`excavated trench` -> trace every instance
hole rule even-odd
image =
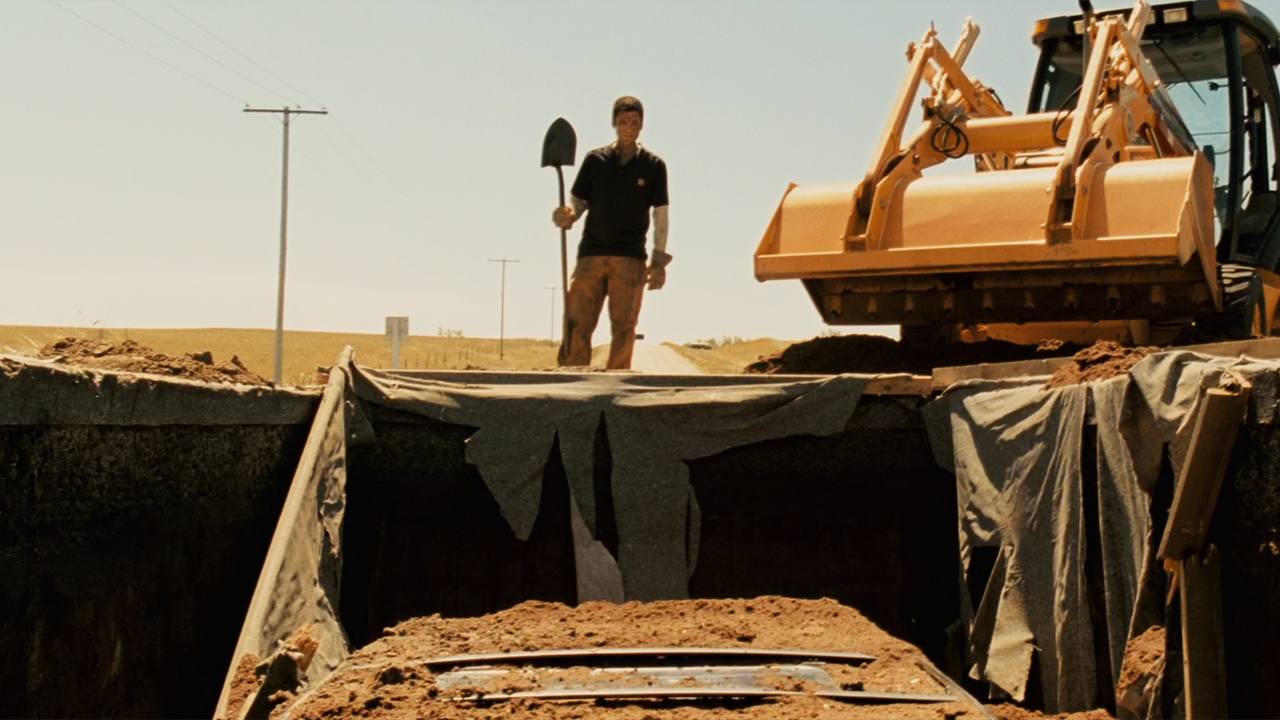
[[[316,395],[278,391],[249,391],[0,362],[0,630],[6,658],[0,665],[0,717],[209,717],[316,407]]]
[[[918,409],[922,399],[864,397],[848,429],[830,437],[791,437],[744,445],[689,463],[689,476],[700,508],[701,524],[696,566],[688,581],[688,595],[697,598],[743,598],[764,595],[833,599],[856,608],[881,627],[940,658],[957,601],[953,478],[933,462]],[[376,639],[383,629],[417,616],[468,617],[497,612],[529,599],[574,604],[577,598],[569,487],[557,442],[543,473],[536,523],[527,541],[516,538],[475,466],[465,462],[463,443],[476,429],[375,407],[371,418],[375,441],[351,450],[344,531],[341,620],[354,648]],[[610,515],[610,448],[603,433],[595,435],[594,500],[599,512],[597,538],[616,557],[619,539],[615,520]]]
[[[209,385],[5,362],[0,388],[0,640],[11,652],[0,668],[0,717],[210,717],[225,678],[240,656],[236,649],[273,538],[286,530],[281,516],[320,403],[317,394]],[[827,597],[858,610],[882,629],[920,648],[940,667],[963,674],[947,631],[960,616],[956,476],[936,463],[923,412],[929,400],[919,394],[863,394],[840,430],[749,440],[684,462],[698,509],[698,522],[684,521],[690,568],[685,585],[690,598]],[[609,477],[630,459],[624,446],[610,443],[607,423],[595,424],[589,449],[566,444],[564,428],[552,438],[530,507],[533,519],[524,540],[512,525],[518,514],[469,459],[467,443],[484,424],[449,421],[362,398],[363,421],[348,414],[345,433],[364,436],[340,457],[345,489],[340,571],[330,596],[350,651],[377,639],[388,626],[420,616],[471,617],[504,610],[530,599],[574,605],[582,594],[572,498],[591,494],[593,538],[614,557],[624,556],[632,522]],[[1221,553],[1225,660],[1233,716],[1280,716],[1280,698],[1269,686],[1280,671],[1280,604],[1280,427],[1252,415],[1236,441],[1209,536]],[[1173,473],[1166,466],[1151,508],[1157,534]],[[989,553],[975,553],[967,591],[976,603]],[[588,480],[579,473],[584,451],[590,459]],[[665,392],[661,378],[649,380],[650,391]]]
[[[1222,551],[1223,603],[1225,658],[1231,714],[1237,717],[1280,717],[1280,695],[1266,678],[1280,677],[1280,570],[1280,426],[1246,424],[1236,442],[1208,537]]]

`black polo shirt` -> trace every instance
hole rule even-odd
[[[586,155],[572,188],[572,194],[589,203],[583,234],[578,250],[578,257],[595,256],[617,256],[647,259],[646,244],[650,208],[668,205],[667,173],[664,160],[641,146],[635,157],[624,165],[615,147],[611,145],[593,150]]]

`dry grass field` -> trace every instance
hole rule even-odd
[[[779,352],[791,344],[787,341],[781,341],[770,338],[742,340],[719,344],[711,349],[694,349],[671,343],[664,343],[688,359],[704,372],[711,374],[740,374],[746,366],[764,356]]]
[[[0,352],[35,355],[46,342],[69,336],[115,341],[129,339],[169,355],[208,351],[219,361],[236,356],[252,371],[270,379],[273,373],[275,333],[268,329],[114,329],[16,326],[0,326]],[[402,368],[538,369],[554,367],[557,347],[547,340],[506,339],[501,358],[497,339],[413,336],[401,344]],[[382,335],[293,331],[286,331],[284,339],[284,379],[289,384],[309,384],[315,381],[317,366],[331,366],[346,345],[353,346],[359,363],[373,367],[391,366],[391,344]]]
[[[0,326],[0,352],[34,356],[49,341],[69,336],[116,342],[129,339],[171,356],[210,350],[217,361],[229,360],[234,354],[252,371],[269,378],[273,373],[274,331],[269,329],[136,329],[15,326]],[[498,339],[422,336],[411,336],[401,347],[402,367],[410,369],[435,369],[537,370],[554,368],[558,345],[544,339],[505,339],[501,358]],[[382,335],[320,332],[285,331],[284,378],[288,384],[312,384],[315,380],[317,367],[331,365],[345,346],[353,346],[359,363],[373,367],[390,367],[391,345]],[[759,355],[778,351],[789,343],[771,340],[754,340],[723,345],[713,350],[694,350],[669,344],[706,372],[735,374]],[[600,346],[594,354],[594,364],[603,366],[608,346]]]

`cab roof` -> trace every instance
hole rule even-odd
[[[1167,28],[1172,30],[1181,24],[1201,23],[1213,21],[1233,21],[1248,27],[1264,40],[1274,63],[1280,46],[1280,33],[1268,17],[1260,11],[1242,0],[1193,0],[1189,2],[1173,2],[1152,5],[1153,18],[1148,28]],[[1084,15],[1067,15],[1037,20],[1032,39],[1038,47],[1047,39],[1067,37],[1079,34],[1079,27]],[[1098,11],[1094,16],[1098,18],[1116,15],[1127,15],[1132,8]]]

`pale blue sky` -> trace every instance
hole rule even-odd
[[[642,142],[665,158],[670,170],[672,264],[666,289],[647,295],[640,330],[656,341],[726,336],[805,339],[825,329],[798,282],[756,283],[751,255],[788,183],[844,182],[860,178],[906,68],[904,49],[934,22],[949,46],[968,15],[984,30],[966,69],[996,89],[1015,112],[1023,109],[1036,55],[1029,35],[1037,17],[1075,13],[1075,2],[444,2],[2,0],[0,4],[0,158],[0,324],[101,325],[116,327],[273,327],[279,214],[280,132],[278,122],[240,112],[243,106],[324,105],[332,115],[300,118],[292,125],[289,276],[286,328],[381,333],[385,315],[409,315],[414,335],[455,327],[472,336],[497,336],[500,268],[490,258],[520,259],[507,272],[507,335],[545,338],[552,323],[549,286],[559,283],[558,233],[548,220],[556,199],[555,171],[538,167],[543,134],[560,115],[576,126],[580,153],[612,140],[608,109],[617,95],[636,94],[647,106]],[[88,24],[86,19],[181,70],[174,69]],[[241,73],[233,72],[151,25],[147,20]],[[1280,20],[1280,0],[1255,5]],[[227,44],[286,82],[260,71]]]

